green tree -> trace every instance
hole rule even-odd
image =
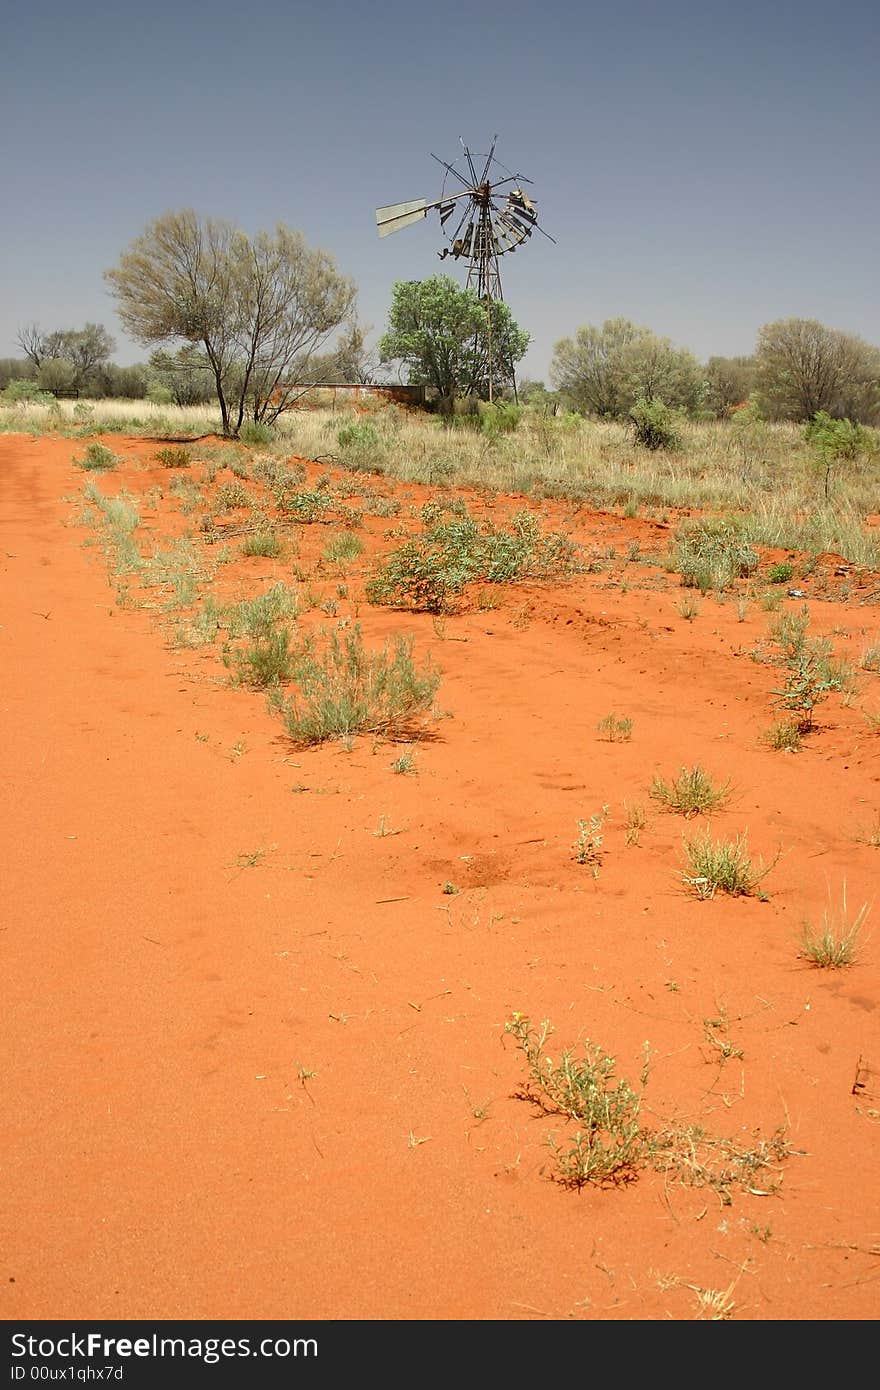
[[[873,452],[874,444],[870,431],[848,419],[835,419],[820,410],[804,428],[804,437],[812,449],[815,462],[824,475],[824,497],[829,499],[831,478],[838,465],[844,462],[855,463],[862,457]]]
[[[515,365],[525,355],[531,338],[515,322],[506,303],[493,300],[489,306],[471,289],[462,289],[450,277],[438,276],[423,281],[399,282],[394,284],[387,331],[378,345],[382,363],[397,361],[405,366],[410,384],[433,386],[447,411],[456,397],[471,395],[486,399],[513,381]]]
[[[717,418],[726,418],[732,408],[746,402],[755,388],[756,372],[754,358],[746,356],[729,357],[711,356],[705,367],[706,394],[705,405]]]
[[[695,409],[701,399],[703,374],[695,357],[688,350],[675,347],[670,340],[624,318],[605,320],[601,327],[590,325],[579,328],[574,338],[561,339],[556,345],[551,366],[551,379],[561,394],[576,410],[605,417],[620,418],[628,415],[638,399],[661,399],[673,408]]]
[[[69,363],[72,370],[69,374],[69,384],[62,389],[86,390],[93,384],[96,371],[107,363],[116,346],[115,341],[103,325],[87,322],[82,330],[55,330],[44,334],[37,324],[32,324],[19,331],[18,343],[38,372],[49,361]]]
[[[834,416],[848,416],[862,423],[872,423],[880,417],[880,350],[860,338],[826,326],[817,321],[792,318],[769,323],[760,330],[756,353],[757,381],[762,407],[769,418],[810,420],[820,411]]]
[[[299,398],[299,381],[307,375],[309,359],[351,313],[356,290],[325,251],[309,248],[301,233],[279,224],[274,234],[259,232],[252,239],[228,222],[199,218],[192,209],[167,214],[153,221],[106,274],[123,326],[136,340],[148,346],[177,342],[200,346],[208,358],[225,434],[236,438],[246,417],[270,424]]]
[[[45,357],[41,363],[36,378],[39,389],[56,394],[68,393],[75,389],[75,370],[72,363],[65,358]]]

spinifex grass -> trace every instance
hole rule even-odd
[[[729,798],[731,789],[729,780],[719,787],[714,786],[711,779],[698,763],[691,768],[682,767],[676,777],[670,783],[658,776],[654,777],[648,794],[668,810],[686,817],[708,813],[723,806]]]
[[[847,887],[844,881],[840,912],[833,911],[829,905],[824,909],[821,927],[815,927],[806,921],[803,926],[799,954],[812,965],[821,968],[837,969],[852,965],[856,957],[859,935],[869,913],[869,904],[865,901],[853,915],[849,912],[847,901]]]

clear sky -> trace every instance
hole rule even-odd
[[[235,221],[251,232],[285,221],[331,253],[359,286],[361,319],[382,330],[394,279],[420,279],[454,265],[435,258],[442,244],[433,218],[380,241],[373,220],[376,205],[440,193],[443,173],[429,152],[454,160],[463,140],[484,151],[497,131],[500,160],[533,180],[541,221],[559,244],[538,237],[502,262],[506,297],[518,322],[534,336],[523,373],[544,378],[555,341],[584,324],[623,314],[706,356],[750,353],[760,324],[785,316],[813,317],[880,343],[880,9],[879,0],[606,0],[445,0],[354,3],[350,0],[157,0],[135,6],[123,0],[32,0],[6,15],[0,45],[0,102],[3,112],[0,356],[15,356],[17,327],[34,320],[46,329],[103,321],[117,336],[121,363],[144,359],[148,351],[123,339],[101,274],[154,216],[180,207]]]

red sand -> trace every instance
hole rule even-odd
[[[744,1319],[875,1318],[880,1310],[878,939],[870,916],[852,968],[820,972],[798,958],[798,929],[846,888],[851,908],[874,897],[880,851],[855,837],[880,811],[879,742],[857,705],[877,710],[880,676],[866,674],[856,706],[830,699],[800,754],[774,753],[759,742],[780,670],[748,659],[770,615],[707,598],[693,623],[679,615],[676,578],[634,563],[558,583],[496,589],[497,609],[433,619],[340,600],[371,642],[405,631],[442,667],[441,719],[418,746],[415,777],[391,772],[401,747],[371,739],[293,750],[258,694],[229,688],[215,649],[173,650],[153,613],[117,606],[99,553],[71,523],[84,475],[71,466],[76,441],[0,436],[4,879],[3,1317],[8,1318],[695,1318],[701,1290],[726,1291],[731,1316]],[[793,1148],[774,1196],[687,1188],[647,1172],[625,1187],[566,1189],[555,1182],[546,1137],[569,1127],[517,1096],[525,1065],[503,1025],[515,1009],[557,1026],[550,1053],[589,1036],[617,1057],[619,1072],[637,1082],[647,1039],[654,1057],[642,1113],[650,1126],[676,1118],[746,1141],[784,1125]],[[716,835],[747,831],[757,854],[783,853],[758,898],[696,900],[681,881],[681,836],[696,829],[647,798],[651,778],[698,762],[736,793],[711,822]],[[809,602],[813,628],[853,655],[880,636],[875,576],[851,576],[847,602]],[[591,552],[664,549],[669,531],[556,503],[543,509]],[[129,462],[97,481],[103,491],[166,489],[159,514],[144,513],[154,535],[182,526],[147,442],[110,440]],[[600,877],[572,858],[577,822],[609,804]],[[290,576],[289,563],[250,559],[224,573],[223,584]],[[595,724],[611,710],[634,719],[631,742],[601,742]],[[369,551],[429,490],[403,487],[401,518],[368,520]],[[650,818],[638,847],[625,844],[625,803],[643,802]],[[304,527],[299,564],[318,556],[328,528]],[[520,501],[468,498],[501,519]],[[706,1034],[743,1053],[725,1060]]]

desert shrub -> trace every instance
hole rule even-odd
[[[802,736],[797,724],[793,724],[787,721],[776,721],[761,732],[761,740],[775,750],[796,752],[800,750],[802,742]]]
[[[295,675],[298,691],[279,706],[287,732],[298,742],[309,744],[365,731],[392,737],[404,734],[415,719],[431,708],[441,675],[429,662],[417,670],[412,658],[412,641],[400,636],[380,650],[366,650],[359,624],[344,632],[333,631],[322,654],[306,651],[297,660]]]
[[[307,524],[323,520],[335,504],[325,490],[318,489],[312,490],[299,488],[286,482],[275,487],[273,493],[276,507],[284,514],[292,517],[300,523]]]
[[[162,466],[169,469],[183,468],[190,467],[191,457],[188,450],[183,447],[168,447],[157,451],[155,458]]]
[[[0,395],[0,400],[4,404],[15,405],[28,403],[50,406],[55,405],[55,398],[50,391],[43,390],[35,380],[17,378],[10,380]]]
[[[500,401],[492,403],[480,402],[476,419],[481,433],[489,439],[493,441],[505,434],[513,433],[518,429],[523,413],[522,409],[512,402]]]
[[[568,573],[577,567],[577,548],[567,538],[556,533],[541,534],[538,520],[526,509],[513,516],[509,532],[490,527],[482,530],[467,512],[431,526],[425,537],[412,540],[389,556],[384,566],[367,583],[367,598],[373,602],[440,613],[472,579],[503,584],[525,578]]]
[[[245,538],[240,547],[241,554],[248,557],[279,558],[283,552],[283,544],[279,536],[272,530],[259,530],[253,534]]]
[[[825,701],[832,692],[840,690],[842,681],[829,663],[827,652],[822,648],[806,645],[794,654],[789,663],[790,670],[783,689],[773,691],[777,703],[785,710],[798,716],[797,728],[800,733],[809,733],[813,726],[815,707]]]
[[[290,635],[286,628],[280,628],[241,648],[227,648],[223,654],[224,664],[232,670],[234,683],[262,689],[288,681],[293,673],[294,657],[290,649]]]
[[[108,471],[117,467],[121,460],[108,447],[97,442],[93,442],[87,446],[84,457],[73,460],[75,466],[85,471]]]
[[[563,1184],[579,1187],[587,1183],[621,1182],[633,1178],[646,1161],[646,1137],[640,1125],[640,1097],[627,1080],[616,1076],[616,1059],[586,1038],[580,1058],[571,1047],[562,1049],[557,1062],[546,1056],[545,1045],[553,1030],[548,1021],[535,1028],[527,1016],[515,1012],[505,1024],[505,1033],[512,1035],[526,1060],[528,1071],[525,1095],[538,1103],[545,1112],[555,1112],[575,1122],[577,1128],[567,1149],[558,1144],[552,1136],[548,1142],[555,1159],[558,1175]]]
[[[224,609],[223,621],[231,637],[246,636],[257,639],[265,639],[270,636],[279,622],[296,618],[299,607],[297,594],[282,582],[278,582],[253,599],[243,600]]]
[[[748,851],[746,833],[741,834],[732,840],[713,840],[708,829],[701,834],[683,843],[689,871],[683,875],[686,883],[693,888],[701,899],[711,899],[718,890],[736,897],[754,895],[758,885],[772,866],[754,865]]]
[[[633,724],[632,719],[627,717],[617,717],[615,713],[611,712],[600,719],[597,724],[597,731],[600,738],[610,742],[630,740]]]
[[[672,409],[661,398],[652,397],[638,399],[632,407],[630,414],[635,444],[652,451],[680,449],[682,445],[681,427],[682,419],[680,412]]]
[[[769,569],[767,575],[768,582],[775,584],[781,584],[789,582],[793,578],[794,572],[792,565],[784,562],[772,565]]]
[[[842,462],[856,462],[862,456],[873,452],[874,443],[870,430],[848,419],[835,419],[820,410],[804,427],[804,438],[811,447],[815,463],[824,476],[824,497],[829,498],[832,475]]]
[[[682,524],[677,530],[671,557],[673,568],[680,573],[683,583],[688,587],[697,587],[704,593],[714,589],[723,591],[733,580],[750,575],[758,565],[759,557],[750,547],[737,523],[727,519],[703,519]]]
[[[601,811],[593,814],[587,819],[578,819],[578,837],[573,847],[574,858],[578,863],[589,867],[594,878],[598,878],[601,868],[603,856],[603,828],[609,813],[609,805],[602,805]]]
[[[343,564],[354,560],[363,552],[364,544],[360,537],[350,532],[339,532],[329,536],[324,549],[324,557],[329,563]]]
[[[376,425],[370,421],[356,421],[339,428],[337,439],[342,452],[341,459],[343,466],[355,472],[367,472],[380,473],[383,469],[386,459],[386,449]]]
[[[228,512],[248,506],[252,498],[240,481],[236,480],[221,484],[218,488],[216,495],[216,504],[221,511]]]
[[[688,817],[718,809],[728,800],[730,793],[730,781],[716,788],[709,777],[700,765],[696,764],[690,769],[683,767],[670,783],[658,776],[654,777],[649,792],[650,796],[661,803],[669,811]]]
[[[267,445],[273,442],[275,435],[271,427],[262,421],[247,421],[240,426],[239,437],[243,443],[253,447]]]
[[[852,965],[856,957],[859,934],[869,913],[869,906],[866,901],[854,915],[850,914],[847,903],[847,890],[844,882],[841,909],[839,913],[834,912],[829,906],[825,908],[821,927],[813,927],[808,921],[803,924],[800,952],[801,956],[811,964],[820,968],[836,969]]]

